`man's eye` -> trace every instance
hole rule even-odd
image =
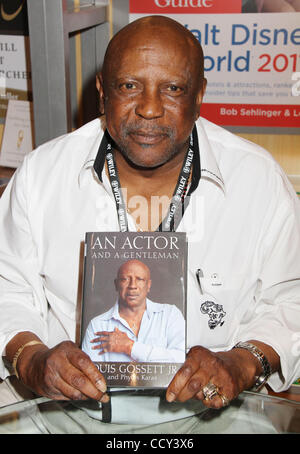
[[[176,85],[173,84],[166,87],[166,92],[171,95],[180,95],[183,91],[184,90],[180,87]]]
[[[182,89],[179,87],[175,85],[170,85],[167,89],[169,90],[167,91],[176,92],[180,92]]]
[[[120,85],[120,89],[123,91],[128,91],[133,90],[137,88],[135,84],[133,83],[124,83]]]

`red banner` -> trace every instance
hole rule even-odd
[[[242,9],[242,0],[130,0],[130,13],[133,14],[137,13],[150,14],[200,14],[198,13],[206,14],[229,13],[241,13]]]
[[[217,124],[224,126],[238,126],[271,127],[299,127],[300,119],[300,105],[269,105],[247,104],[227,104],[203,103],[201,110],[201,116]]]

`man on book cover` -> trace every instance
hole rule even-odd
[[[119,267],[115,284],[118,297],[116,304],[108,311],[92,319],[87,328],[82,344],[82,348],[94,362],[104,361],[127,362],[131,361],[144,362],[171,362],[180,363],[185,361],[185,321],[181,312],[175,305],[152,302],[147,296],[151,287],[151,277],[149,268],[142,262],[138,260],[129,260]]]

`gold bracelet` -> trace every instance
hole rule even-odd
[[[26,347],[35,345],[39,344],[43,344],[43,342],[34,340],[33,340],[26,343],[19,348],[14,355],[12,363],[12,366],[14,373],[19,380],[19,376],[16,368],[17,362],[19,357],[22,352]]]

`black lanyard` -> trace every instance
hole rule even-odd
[[[197,131],[195,126],[190,137],[189,147],[185,156],[183,163],[168,211],[167,215],[157,230],[158,231],[175,231],[184,213],[185,205],[185,199],[189,178],[191,174],[195,151],[195,145],[198,144]],[[109,140],[106,149],[106,159],[110,182],[116,205],[117,213],[121,233],[128,231],[128,220],[126,206],[124,201],[116,164],[112,150],[112,146]],[[182,207],[181,212],[179,215],[179,207]]]

